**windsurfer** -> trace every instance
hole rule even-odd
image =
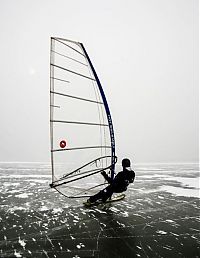
[[[123,170],[117,174],[113,180],[107,175],[105,171],[104,171],[101,173],[105,179],[109,184],[107,187],[96,194],[90,197],[85,204],[89,206],[98,201],[98,200],[102,200],[100,201],[104,202],[109,198],[111,198],[112,194],[115,193],[120,193],[126,191],[129,184],[134,182],[135,177],[135,173],[131,168],[131,163],[129,159],[126,158],[122,160],[122,164]]]

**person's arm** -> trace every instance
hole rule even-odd
[[[107,175],[105,171],[102,171],[101,173],[107,182],[110,183],[112,182],[111,178]]]

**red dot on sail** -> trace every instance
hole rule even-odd
[[[66,146],[66,142],[67,141],[64,140],[60,141],[60,146],[61,148],[65,148]]]

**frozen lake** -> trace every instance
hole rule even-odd
[[[0,198],[1,202],[0,215],[0,257],[45,257],[86,258],[97,257],[101,258],[168,257],[192,257],[200,257],[199,245],[200,241],[199,235],[200,231],[199,184],[199,169],[197,164],[173,164],[169,165],[163,164],[139,165],[133,167],[136,173],[135,183],[131,185],[127,192],[126,197],[123,201],[104,206],[100,206],[89,209],[84,208],[82,204],[83,200],[73,200],[65,198],[49,187],[51,180],[50,168],[48,164],[30,163],[0,163]]]

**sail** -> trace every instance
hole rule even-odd
[[[67,197],[81,197],[90,196],[93,191],[97,191],[96,187],[100,187],[105,183],[100,173],[104,170],[110,170],[110,177],[114,178],[114,172],[115,164],[117,160],[115,154],[115,141],[112,120],[109,108],[102,86],[92,63],[82,43],[60,38],[51,38],[50,65],[50,127],[51,149],[52,179],[52,187]]]

